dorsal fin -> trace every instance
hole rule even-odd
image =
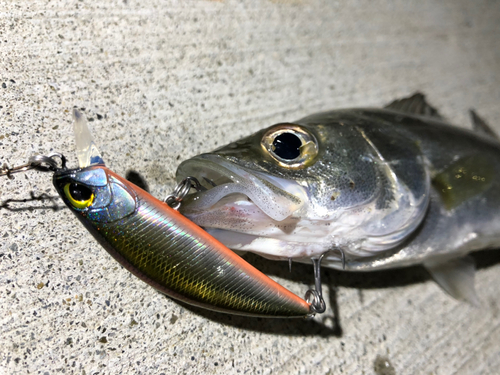
[[[465,301],[477,307],[480,305],[476,292],[474,284],[475,272],[475,264],[473,258],[469,256],[463,257],[441,262],[435,262],[429,261],[424,263],[425,268],[429,271],[435,281],[449,294],[453,297],[460,300]]]
[[[426,102],[425,96],[421,92],[417,92],[409,97],[404,98],[396,100],[385,106],[384,108],[406,113],[430,117],[441,120],[444,118],[439,114],[437,110]]]
[[[471,109],[469,112],[471,117],[472,125],[474,131],[483,134],[492,138],[493,138],[498,141],[500,139],[497,133],[481,118],[479,116],[475,111]]]

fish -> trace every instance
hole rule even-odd
[[[259,271],[177,211],[106,167],[93,140],[83,115],[74,110],[77,153],[80,167],[74,169],[58,168],[53,175],[53,184],[66,205],[93,236],[122,266],[148,284],[170,297],[192,305],[216,311],[247,316],[278,317],[307,317],[315,314],[309,302],[297,296]]]
[[[320,261],[325,267],[348,271],[369,271],[423,265],[442,288],[451,296],[475,305],[479,304],[474,285],[475,265],[469,254],[476,250],[500,248],[500,143],[495,133],[475,112],[471,112],[474,131],[451,125],[426,100],[424,94],[416,93],[408,97],[396,100],[383,108],[358,108],[342,109],[311,115],[296,121],[276,124],[213,151],[190,158],[179,164],[176,173],[177,181],[191,175],[204,186],[205,190],[192,192],[183,201],[179,211],[234,251],[255,253],[269,259],[303,262]]]

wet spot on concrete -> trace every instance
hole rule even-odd
[[[396,375],[395,369],[392,365],[387,357],[378,355],[377,356],[374,362],[374,370],[377,375]]]
[[[178,317],[174,314],[173,313],[170,319],[170,324],[174,324],[178,319]]]

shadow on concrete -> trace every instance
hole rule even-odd
[[[0,203],[0,209],[5,209],[13,212],[22,211],[45,210],[49,209],[55,211],[65,208],[65,205],[58,205],[57,200],[61,197],[57,196],[50,196],[45,193],[36,196],[34,192],[30,191],[30,198],[20,199],[8,199]],[[52,204],[49,206],[45,205],[41,206],[35,206],[31,204],[23,205],[16,207],[16,204],[20,203],[37,202],[43,202],[48,201]]]
[[[339,325],[335,324],[335,317],[325,316],[320,316],[320,322],[316,317],[315,319],[293,318],[271,318],[249,317],[228,314],[216,312],[192,306],[176,301],[176,302],[194,313],[219,324],[226,325],[250,331],[266,333],[287,336],[303,336],[342,337],[342,331]]]
[[[132,183],[149,193],[149,186],[146,180],[140,173],[135,171],[136,170],[131,170],[127,171],[125,176],[126,180],[127,180]]]

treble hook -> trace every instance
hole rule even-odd
[[[10,179],[14,179],[13,178],[12,174],[24,172],[33,169],[44,172],[48,172],[50,171],[54,172],[60,170],[66,170],[66,164],[67,160],[64,155],[60,153],[54,152],[47,156],[43,155],[37,155],[33,156],[28,159],[28,163],[18,166],[11,168],[10,169],[5,162],[0,169],[0,176],[6,176]],[[61,165],[59,168],[58,162],[54,159],[58,157],[61,161]]]
[[[326,304],[323,297],[322,291],[321,276],[320,270],[321,261],[325,255],[331,252],[336,251],[340,252],[341,257],[342,267],[345,271],[345,253],[340,247],[336,247],[330,250],[329,250],[322,254],[321,254],[319,258],[312,258],[312,261],[314,269],[315,289],[313,290],[310,289],[306,292],[305,299],[311,306],[312,313],[323,313],[326,309]]]

